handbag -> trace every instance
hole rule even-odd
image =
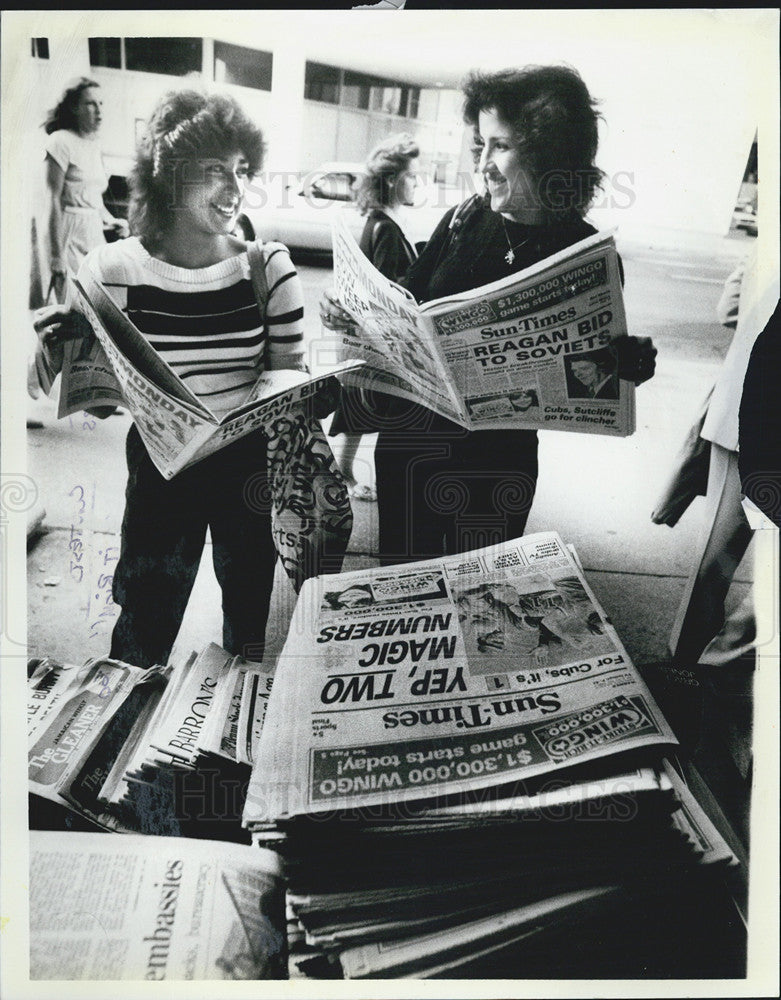
[[[264,427],[267,438],[267,479],[271,503],[271,521],[274,543],[283,566],[297,593],[307,578],[325,573],[340,572],[352,531],[353,515],[346,484],[336,464],[322,429],[310,409],[298,403]],[[264,257],[259,240],[247,246],[253,286],[261,314],[265,318],[268,294]]]
[[[707,414],[713,391],[711,387],[699,408],[696,420],[689,430],[676,458],[674,467],[664,488],[656,503],[651,516],[653,523],[674,527],[695,497],[706,494],[710,464],[711,442],[701,437],[701,433]]]

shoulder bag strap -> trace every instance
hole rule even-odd
[[[381,225],[381,220],[377,219],[374,223],[371,234],[370,243],[371,260],[373,260],[375,255],[378,230]]]
[[[482,199],[479,193],[471,196],[457,207],[448,226],[448,231],[438,253],[435,263],[431,269],[431,273],[435,272],[449,250],[454,239],[459,233],[465,222],[479,206]]]
[[[269,292],[262,241],[258,240],[247,243],[247,252],[251,279],[263,326],[264,332],[268,335],[268,328],[266,318]],[[265,345],[268,346],[268,340]]]
[[[257,240],[247,244],[247,251],[251,277],[253,287],[262,318],[265,325],[266,311],[268,296],[268,285],[265,264],[265,258],[262,248],[262,241]]]

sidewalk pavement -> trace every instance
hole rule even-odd
[[[636,664],[665,660],[667,641],[692,561],[701,520],[702,498],[697,498],[674,529],[652,524],[649,516],[669,470],[691,410],[704,393],[713,375],[713,362],[660,361],[655,379],[638,390],[638,430],[628,439],[545,432],[540,433],[540,480],[526,532],[554,529],[577,550],[587,578]],[[39,501],[47,511],[40,533],[28,547],[28,626],[29,656],[50,655],[73,663],[106,653],[117,609],[109,600],[111,572],[118,554],[125,479],[123,442],[131,419],[126,413],[100,422],[75,417],[57,422],[53,401],[43,399],[31,404],[30,415],[44,426],[29,430],[29,472],[39,488]],[[208,544],[174,652],[185,653],[221,639],[221,603]],[[354,528],[344,570],[376,564],[377,504],[358,500],[354,503]],[[267,637],[269,657],[277,655],[284,641],[295,599],[292,588],[278,566]],[[373,437],[365,437],[354,466],[360,482],[371,482]],[[730,597],[737,602],[746,594],[751,578],[750,552],[739,570]]]

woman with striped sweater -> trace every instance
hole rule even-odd
[[[245,243],[233,236],[245,186],[262,165],[262,134],[230,96],[181,91],[165,95],[152,116],[131,177],[130,239],[98,248],[84,262],[137,327],[191,389],[219,417],[242,401],[262,369],[302,368],[303,298],[300,283],[285,246],[266,243],[263,250],[269,294],[264,318],[256,302]],[[168,481],[158,474],[134,425],[126,442],[128,477],[120,556],[113,579],[113,598],[122,609],[112,635],[111,656],[142,666],[166,662],[180,626],[201,559],[207,526],[211,533],[215,574],[222,589],[224,647],[231,653],[261,660],[276,557],[268,510],[249,503],[248,481],[253,478],[252,494],[257,495],[257,477],[266,467],[266,439],[262,431],[254,431]]]

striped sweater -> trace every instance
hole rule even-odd
[[[246,252],[201,269],[188,269],[165,263],[151,256],[137,238],[133,237],[97,248],[84,263],[104,285],[113,299],[194,394],[219,417],[243,402],[264,367],[270,369],[303,368],[303,295],[299,279],[285,246],[271,242],[263,247],[269,293],[265,325],[258,310]]]

